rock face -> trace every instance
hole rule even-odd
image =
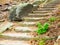
[[[23,18],[24,17],[28,15],[28,13],[32,12],[33,7],[35,9],[42,3],[44,2],[39,0],[32,3],[32,4],[28,2],[26,3],[21,3],[15,6],[14,5],[10,11],[10,14],[9,19],[12,21],[21,21]]]
[[[28,13],[32,11],[33,5],[28,3],[20,3],[19,5],[12,7],[11,11],[10,9],[10,14],[9,19],[12,21],[22,20],[22,17],[26,15],[28,15]]]

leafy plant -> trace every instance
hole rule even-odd
[[[45,45],[45,41],[43,40],[42,39],[39,43],[39,45]]]
[[[39,45],[45,45],[45,41],[48,39],[44,38],[39,41]]]
[[[50,23],[51,22],[53,22],[57,19],[56,18],[52,16],[52,17],[49,18]]]
[[[42,34],[46,32],[47,32],[48,26],[49,28],[49,23],[45,23],[43,26],[42,24],[38,22],[37,24],[38,28],[36,31],[38,34]]]

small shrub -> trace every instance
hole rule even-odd
[[[56,19],[56,17],[53,17],[53,16],[49,18],[50,23],[51,22],[54,22]]]
[[[49,37],[38,38],[38,45],[46,45],[46,41],[56,39],[58,38],[58,36],[54,36],[56,37],[48,38]]]
[[[43,26],[42,24],[38,22],[37,24],[38,28],[36,31],[38,34],[42,34],[46,32],[47,32],[49,25],[49,23],[45,23]]]
[[[39,45],[45,45],[45,41],[43,40],[42,39],[39,43]]]
[[[45,43],[47,39],[45,38],[44,38],[39,41],[39,45],[45,45]]]

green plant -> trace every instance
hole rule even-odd
[[[48,26],[49,28],[49,23],[45,23],[43,26],[42,24],[38,22],[37,24],[38,28],[36,31],[38,34],[42,34],[46,32],[47,32]]]
[[[45,37],[41,39],[39,39],[39,43],[37,44],[41,45],[45,45],[46,41],[49,40],[57,39],[59,37],[57,36],[49,38]]]
[[[49,18],[50,23],[51,22],[54,22],[56,19],[56,17],[53,17],[53,16]]]
[[[45,45],[45,41],[43,40],[42,39],[39,43],[39,45]]]
[[[39,45],[45,45],[45,41],[48,39],[44,38],[39,41]]]

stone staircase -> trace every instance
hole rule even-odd
[[[31,13],[28,14],[28,16],[22,18],[24,18],[24,21],[20,22],[15,22],[12,30],[10,31],[5,32],[1,35],[3,35],[0,39],[0,45],[21,45],[19,44],[24,45],[34,45],[28,42],[31,41],[29,40],[36,38],[37,36],[32,35],[34,34],[30,34],[35,31],[37,29],[36,24],[38,22],[41,20],[48,20],[49,16],[53,14],[53,10],[57,9],[56,8],[55,6],[57,5],[58,0],[57,0],[56,4],[55,2],[50,4],[45,5],[44,7],[40,7],[36,10],[35,10]],[[15,25],[16,24],[18,25]],[[3,39],[2,40],[2,38],[3,38]]]

